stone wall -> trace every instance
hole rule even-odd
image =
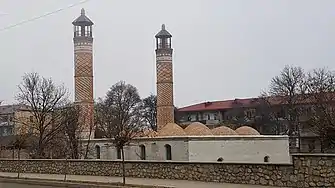
[[[205,181],[264,185],[295,187],[335,187],[335,155],[305,155],[294,155],[292,159],[294,164],[248,164],[226,163],[200,163],[178,162],[164,162],[142,161],[126,161],[126,175],[130,177],[160,178]],[[66,172],[69,174],[84,175],[121,176],[121,161],[78,160],[23,160],[19,161],[15,160],[0,160],[0,170],[6,172],[16,172],[20,163],[20,172],[31,173],[51,173],[58,174]]]
[[[13,150],[9,150],[10,149],[6,150],[0,150],[0,158],[4,158],[11,159],[15,158],[16,160],[18,157],[18,151],[17,149]],[[20,158],[23,159],[28,159],[30,158],[29,154],[27,150],[22,149],[21,151],[20,149]]]

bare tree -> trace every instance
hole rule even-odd
[[[252,99],[246,103],[245,102],[241,102],[236,98],[232,105],[232,108],[226,112],[226,116],[229,117],[228,119],[223,121],[222,123],[230,128],[235,129],[241,126],[247,125],[252,127],[259,131],[262,134],[279,134],[279,121],[276,117],[269,99],[267,96],[260,96],[260,97]]]
[[[276,114],[274,107],[271,103],[271,99],[265,96],[260,96],[260,97],[253,99],[251,106],[251,110],[247,111],[247,113],[249,117],[247,118],[252,126],[258,130],[261,134],[270,135],[277,135],[281,133],[281,124],[280,120]],[[250,117],[251,114],[251,119]]]
[[[310,117],[309,122],[312,128],[313,132],[319,135],[321,146],[321,152],[325,152],[325,150],[330,148],[334,144],[335,138],[335,110],[334,106],[335,102],[335,73],[324,68],[318,68],[320,69],[315,69],[308,74],[307,83],[307,87],[308,95],[306,95],[307,99],[311,106],[309,117]]]
[[[124,146],[129,145],[132,139],[140,134],[143,128],[141,120],[141,100],[138,93],[137,89],[133,86],[121,81],[111,87],[111,88],[107,93],[105,99],[100,99],[97,105],[96,112],[96,123],[99,128],[104,132],[105,137],[109,139],[110,141],[116,148],[121,150],[122,165],[123,173],[123,184],[125,184],[125,176],[124,153]]]
[[[83,155],[85,159],[88,159],[88,157],[90,150],[90,146],[92,135],[92,133],[94,137],[95,136],[96,126],[93,121],[89,126],[89,131],[86,147],[84,149],[83,153],[84,153]]]
[[[150,95],[142,100],[142,117],[144,118],[144,122],[153,130],[157,131],[157,118],[156,120],[157,112],[157,98],[156,96],[151,94],[152,95]]]
[[[65,140],[67,148],[67,154],[69,154],[70,158],[74,159],[78,159],[80,156],[81,149],[80,144],[80,137],[83,129],[82,124],[79,123],[79,119],[81,114],[81,111],[78,105],[70,105],[62,109],[62,123],[64,127],[63,131],[64,131]]]
[[[78,159],[82,157],[86,159],[88,158],[88,154],[90,149],[89,145],[90,137],[87,142],[88,142],[87,146],[83,146],[82,137],[85,133],[86,136],[85,123],[85,118],[81,118],[87,116],[83,112],[81,106],[77,104],[68,103],[68,104],[57,110],[60,114],[59,121],[60,130],[52,136],[54,137],[47,146],[45,150],[50,153],[46,157],[57,158],[63,158]],[[93,130],[94,129],[90,129],[89,136]]]
[[[282,118],[286,119],[288,126],[288,132],[289,136],[298,135],[299,143],[300,144],[299,118],[301,113],[301,109],[299,106],[303,99],[303,95],[305,94],[306,90],[305,78],[306,76],[303,69],[301,67],[285,66],[283,70],[281,71],[280,75],[274,77],[271,81],[269,95],[272,97],[276,97],[276,101],[271,101],[284,108],[285,113]]]
[[[250,119],[245,115],[246,106],[242,103],[237,99],[236,98],[232,104],[232,108],[227,111],[226,115],[229,117],[224,123],[229,125],[232,126],[234,126],[230,128],[237,128],[243,125],[246,125],[251,123]]]
[[[62,114],[60,110],[67,102],[67,98],[68,94],[66,89],[62,86],[58,86],[50,79],[45,78],[41,77],[36,73],[29,73],[24,76],[22,83],[18,86],[19,92],[16,97],[19,103],[29,106],[32,114],[32,121],[22,121],[21,123],[25,126],[32,130],[32,133],[37,136],[37,143],[36,150],[34,156],[38,158],[42,158],[46,157],[46,149],[51,142],[58,134],[62,130],[62,126],[61,121]]]

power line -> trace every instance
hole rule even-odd
[[[9,14],[5,12],[0,12],[0,16],[5,16]]]
[[[54,14],[70,8],[86,3],[91,0],[85,0],[81,1],[77,3],[72,4],[66,7],[58,9],[54,11],[47,13],[44,14],[36,17],[31,18],[27,20],[22,21],[18,23],[4,27],[0,29],[0,32],[16,27],[20,25],[40,19]]]

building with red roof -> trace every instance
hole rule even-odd
[[[178,115],[179,124],[186,126],[194,122],[200,122],[211,128],[218,127],[222,125],[229,124],[233,127],[232,122],[236,123],[237,127],[244,125],[247,125],[254,128],[262,134],[288,134],[288,124],[286,120],[288,115],[285,109],[287,98],[285,97],[268,97],[264,98],[261,97],[257,98],[249,98],[215,101],[204,102],[183,107],[178,109]],[[299,118],[299,128],[293,128],[293,134],[291,135],[291,140],[290,144],[291,150],[300,147],[300,151],[309,151],[317,149],[319,145],[318,140],[318,135],[313,132],[307,121],[311,115],[313,101],[313,97],[307,97],[303,100],[298,98],[296,105],[301,111]],[[260,121],[256,120],[260,116],[265,116],[275,116],[276,120],[272,122]],[[335,97],[330,97],[331,99],[335,99]],[[240,116],[237,119],[236,116]]]

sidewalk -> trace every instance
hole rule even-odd
[[[144,185],[169,186],[179,188],[223,188],[221,187],[230,188],[273,188],[273,187],[253,185],[235,184],[220,183],[206,182],[193,181],[179,180],[157,179],[135,178],[126,177],[126,183],[131,184]],[[85,181],[94,182],[109,183],[113,183],[122,182],[122,177],[117,177],[95,176],[69,175],[67,175],[67,180],[76,181]],[[20,175],[20,177],[25,178],[41,179],[50,180],[64,180],[64,175],[52,174],[31,174],[25,173]],[[17,173],[0,172],[0,177],[17,177]]]

